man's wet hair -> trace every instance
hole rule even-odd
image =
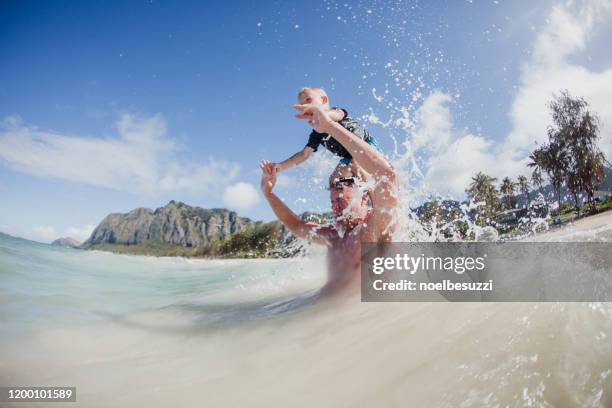
[[[349,185],[354,186],[356,182],[356,178],[352,176],[350,177],[343,177],[335,178],[334,180],[330,180],[329,187],[330,189],[336,187],[338,187],[342,185]]]

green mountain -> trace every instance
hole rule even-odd
[[[113,213],[104,218],[81,247],[85,249],[95,249],[123,253],[160,256],[215,257],[284,257],[294,255],[300,251],[300,245],[292,245],[296,240],[279,221],[268,222],[252,221],[226,209],[207,209],[190,206],[181,202],[170,201],[167,205],[156,209],[138,208],[126,213]],[[303,213],[302,218],[322,222],[329,219],[329,214],[322,215],[311,213]]]

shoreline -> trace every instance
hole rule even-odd
[[[524,238],[520,241],[536,242],[540,239],[545,239],[541,242],[553,241],[560,238],[575,238],[582,235],[591,237],[595,234],[604,233],[608,231],[607,237],[612,241],[612,210],[608,210],[600,213],[580,218],[558,226],[553,226],[547,230]]]
[[[171,260],[182,260],[189,263],[210,262],[218,261],[216,262],[247,261],[272,261],[285,260],[298,259],[301,257],[243,257],[245,258],[237,257],[190,257],[182,256],[160,255],[148,255],[124,252],[116,252],[97,249],[70,248],[78,251],[100,253],[123,256],[152,259]]]
[[[530,242],[537,242],[541,239],[545,242],[566,236],[573,237],[577,235],[590,235],[594,232],[604,232],[610,228],[610,238],[612,241],[612,210],[608,210],[603,212],[579,218],[561,225],[551,225],[547,230],[530,235],[520,239],[517,241]],[[89,251],[93,251],[118,255],[124,255],[151,258],[174,259],[182,259],[190,262],[195,261],[227,261],[234,260],[238,261],[251,260],[276,260],[301,258],[298,256],[293,256],[283,257],[261,256],[243,257],[239,256],[217,257],[205,257],[173,255],[165,255],[141,254],[133,252],[121,251],[114,251],[96,248],[74,248],[78,250]],[[122,249],[130,246],[121,246]]]

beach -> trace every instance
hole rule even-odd
[[[62,249],[3,238],[0,271],[9,285],[1,290],[3,330],[0,351],[0,383],[7,385],[42,385],[77,386],[77,403],[53,403],[58,407],[268,406],[432,406],[453,407],[508,406],[603,407],[612,405],[612,307],[606,303],[363,303],[355,296],[318,299],[315,291],[324,282],[323,261],[320,255],[311,259],[202,261],[141,257]],[[603,213],[533,238],[548,241],[582,238],[609,241],[611,214]],[[26,269],[40,273],[43,262],[47,279],[37,284]],[[2,406],[23,408],[27,403],[7,403]],[[30,261],[21,258],[27,251]]]

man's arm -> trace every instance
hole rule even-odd
[[[372,200],[372,221],[371,230],[373,234],[372,239],[376,241],[382,240],[390,240],[394,232],[395,226],[395,210],[398,204],[398,180],[394,169],[381,153],[372,146],[346,129],[336,122],[332,122],[329,133],[349,151],[356,163],[373,176],[374,180],[374,185],[370,192],[370,196]]]
[[[389,163],[378,150],[361,138],[351,132],[335,121],[329,123],[329,130],[327,133],[331,134],[351,155],[357,164],[363,168],[367,172],[378,178],[395,176],[395,171]]]
[[[335,107],[336,108],[331,108],[327,109],[327,112],[331,120],[338,122],[345,118],[347,114],[347,112],[343,109]],[[296,115],[297,118],[301,119],[305,119],[307,120],[312,118],[312,114],[310,114],[306,112],[300,112],[302,113]]]
[[[372,146],[365,141],[354,134],[332,119],[328,111],[323,106],[315,104],[301,105],[297,104],[293,106],[301,112],[296,117],[308,120],[317,132],[322,133],[327,133],[334,137],[342,146],[346,148],[356,162],[367,172],[379,178],[383,176],[391,177],[395,177],[395,171],[383,156]]]
[[[285,205],[280,198],[275,195],[272,190],[276,182],[276,170],[274,164],[264,160],[259,164],[262,171],[261,188],[264,195],[279,220],[295,235],[300,238],[307,239],[319,244],[328,245],[329,241],[327,238],[327,229],[320,225],[315,223],[305,221],[298,216]]]
[[[355,135],[333,120],[321,105],[311,104],[293,106],[301,112],[300,116],[309,117],[309,122],[317,132],[328,133],[346,148],[357,164],[374,177],[374,188],[369,192],[373,202],[374,217],[376,225],[376,237],[386,233],[391,225],[394,211],[397,205],[398,182],[395,170],[379,151],[362,139]]]
[[[332,120],[336,122],[338,122],[345,118],[345,111],[339,108],[331,108],[329,111],[329,115]]]
[[[304,149],[296,153],[289,158],[281,162],[276,164],[276,171],[282,171],[287,169],[298,165],[307,160],[311,154],[315,150],[308,146],[307,145]]]

